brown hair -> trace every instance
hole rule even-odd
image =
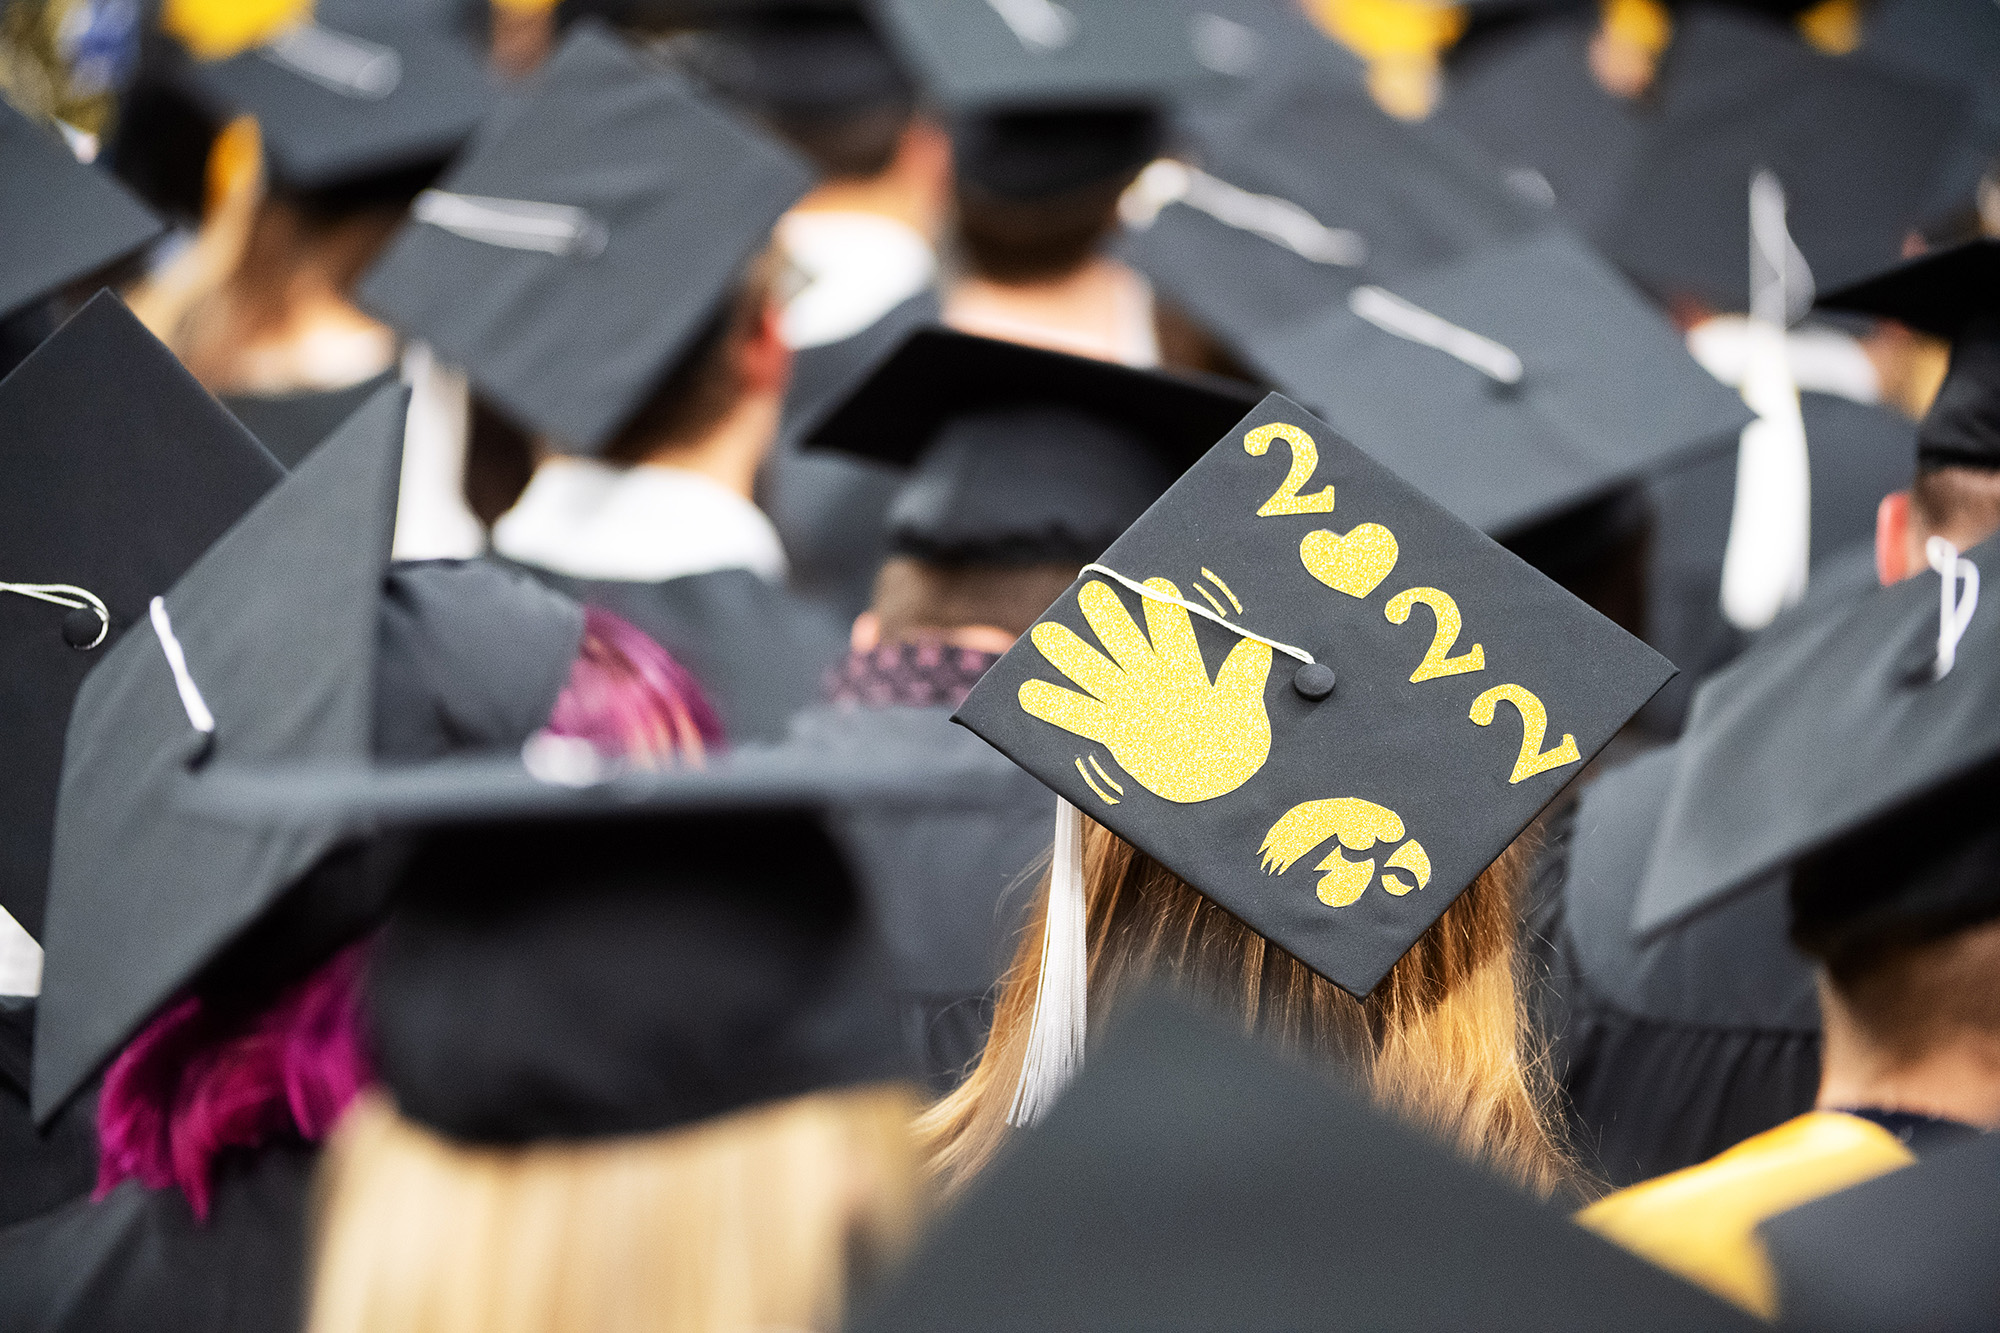
[[[1955,532],[1970,539],[1961,544],[1969,546],[2000,530],[2000,470],[1954,465],[1921,469],[1911,488],[1912,505],[1926,528],[1935,533]]]
[[[1575,1182],[1577,1174],[1551,1121],[1552,1090],[1543,1063],[1532,1057],[1525,1009],[1515,978],[1516,902],[1526,860],[1518,842],[1483,872],[1401,959],[1367,1000],[1355,1000],[1147,856],[1096,823],[1086,823],[1084,857],[1090,1005],[1096,1015],[1146,979],[1168,978],[1311,1059],[1349,1071],[1377,1102],[1545,1197]],[[1006,1119],[1027,1044],[1040,973],[1046,879],[1040,911],[1025,934],[1002,984],[989,1045],[963,1085],[920,1117],[918,1128],[944,1187],[959,1189],[992,1159],[1007,1137]]]
[[[1026,283],[1057,279],[1073,272],[1091,258],[1116,225],[1119,198],[1139,172],[1137,167],[1110,180],[1092,184],[1053,197],[1024,200],[1009,199],[960,183],[956,193],[958,237],[968,268],[977,276],[1001,283]]]
[[[990,626],[1018,636],[1026,632],[1077,578],[1078,566],[1058,561],[1013,567],[990,565],[943,565],[897,555],[885,561],[876,578],[872,607],[879,619],[884,639],[896,640],[918,631],[955,629],[970,626]]]
[[[2000,920],[1991,920],[1917,943],[1898,942],[1871,949],[1853,949],[1825,963],[1823,984],[1833,992],[1842,1011],[1872,1047],[1902,1064],[1913,1064],[1970,1033],[2000,1039]]]
[[[309,1333],[537,1333],[571,1329],[656,1330],[660,1333],[736,1333],[749,1328],[834,1329],[854,1280],[897,1258],[912,1237],[921,1207],[915,1157],[908,1130],[913,1097],[901,1087],[878,1086],[809,1095],[658,1134],[600,1142],[499,1149],[458,1145],[400,1117],[379,1095],[362,1099],[341,1124],[323,1161]]]
[[[721,423],[736,406],[744,391],[742,352],[757,330],[771,302],[778,267],[775,253],[767,252],[752,264],[744,280],[720,305],[698,337],[668,371],[601,453],[602,460],[615,465],[637,465],[663,448],[697,441]]]

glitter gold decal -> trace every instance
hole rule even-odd
[[[1397,540],[1391,531],[1382,525],[1370,522],[1361,524],[1343,536],[1326,530],[1311,531],[1300,543],[1300,557],[1308,571],[1318,580],[1335,590],[1356,598],[1365,598],[1388,576],[1397,562],[1399,551]]]
[[[1211,682],[1187,610],[1171,603],[1144,600],[1145,634],[1108,584],[1092,579],[1078,594],[1079,607],[1109,658],[1061,623],[1046,620],[1032,627],[1031,642],[1081,693],[1036,679],[1023,683],[1017,698],[1029,715],[1104,746],[1135,782],[1157,796],[1180,804],[1207,801],[1234,791],[1263,768],[1271,747],[1271,728],[1263,697],[1273,655],[1270,646],[1247,638],[1236,643]],[[1178,598],[1180,590],[1165,579],[1152,579],[1145,586]]]
[[[1313,868],[1327,872],[1317,883],[1317,897],[1329,907],[1344,907],[1356,903],[1375,878],[1376,860],[1349,861],[1341,851],[1369,852],[1379,843],[1401,843],[1405,836],[1404,822],[1393,810],[1365,800],[1344,797],[1305,802],[1290,809],[1268,830],[1260,850],[1266,874],[1284,874],[1298,861],[1332,837],[1337,845]],[[1381,881],[1384,891],[1399,897],[1426,886],[1432,873],[1428,854],[1418,841],[1412,839],[1394,850],[1384,864]]]
[[[1317,447],[1311,436],[1302,429],[1286,423],[1271,423],[1247,432],[1243,440],[1247,454],[1259,457],[1265,455],[1274,439],[1284,439],[1291,448],[1291,467],[1279,488],[1256,512],[1259,517],[1330,513],[1335,509],[1335,488],[1329,484],[1313,495],[1300,495],[1301,488],[1312,479],[1318,465]]]
[[[1435,629],[1433,639],[1424,657],[1409,679],[1412,683],[1483,670],[1485,666],[1483,645],[1476,644],[1468,651],[1455,657],[1448,656],[1463,628],[1462,616],[1453,598],[1441,590],[1428,587],[1415,587],[1396,595],[1385,605],[1385,615],[1391,624],[1401,625],[1407,622],[1415,604],[1422,604],[1431,608],[1435,617]]]
[[[1510,683],[1494,687],[1478,696],[1471,705],[1469,716],[1476,725],[1485,726],[1493,724],[1498,704],[1504,701],[1514,705],[1522,720],[1523,736],[1518,758],[1508,781],[1513,785],[1544,772],[1580,761],[1580,755],[1574,736],[1566,733],[1561,743],[1545,752],[1539,750],[1547,730],[1547,712],[1540,699],[1532,692],[1517,684]]]

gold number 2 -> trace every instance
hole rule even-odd
[[[1485,666],[1483,645],[1475,644],[1470,650],[1455,657],[1448,656],[1463,628],[1462,617],[1454,599],[1443,591],[1428,587],[1415,587],[1398,594],[1385,605],[1385,616],[1391,624],[1406,624],[1415,605],[1422,604],[1431,608],[1436,619],[1433,639],[1423,659],[1409,679],[1412,683],[1483,670]]]
[[[1487,726],[1494,722],[1497,705],[1503,701],[1513,704],[1522,718],[1523,738],[1518,759],[1508,780],[1510,784],[1516,784],[1541,773],[1580,761],[1580,755],[1573,735],[1565,734],[1561,744],[1545,752],[1539,750],[1547,729],[1547,715],[1544,705],[1534,693],[1517,684],[1498,685],[1482,694],[1472,702],[1469,717],[1476,725]]]
[[[1284,439],[1291,448],[1291,467],[1281,486],[1255,513],[1260,517],[1323,513],[1333,512],[1335,505],[1335,489],[1331,484],[1310,497],[1299,494],[1300,489],[1311,479],[1318,465],[1317,448],[1310,435],[1298,427],[1285,423],[1271,423],[1248,432],[1244,438],[1245,451],[1253,456],[1263,457],[1274,439]]]

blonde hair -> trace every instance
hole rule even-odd
[[[1104,827],[1087,821],[1084,852],[1089,1001],[1094,1018],[1144,980],[1164,978],[1216,1004],[1310,1060],[1350,1070],[1375,1101],[1543,1196],[1576,1183],[1577,1172],[1554,1125],[1552,1084],[1534,1049],[1516,975],[1517,896],[1527,860],[1518,843],[1502,854],[1432,925],[1366,1000],[1357,1001]],[[918,1130],[942,1186],[954,1191],[983,1169],[1007,1139],[1006,1117],[1025,1052],[1040,975],[1042,921],[1031,921],[1003,981],[988,1046],[963,1085],[919,1117]]]
[[[813,1094],[657,1134],[599,1142],[494,1148],[455,1144],[404,1118],[379,1094],[359,1101],[332,1139],[322,1170],[308,1333],[534,1333],[571,1329],[602,1333],[744,1333],[752,1329],[830,1330],[837,1327],[852,1275],[898,1256],[913,1234],[920,1208],[917,1160],[908,1127],[916,1100],[901,1086],[877,1086]]]

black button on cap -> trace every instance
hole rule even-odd
[[[91,607],[76,607],[66,611],[62,618],[62,634],[65,642],[73,648],[85,649],[96,643],[104,629],[104,625],[97,612]]]
[[[1308,700],[1317,701],[1324,699],[1334,691],[1337,676],[1331,667],[1321,663],[1309,663],[1299,667],[1294,676],[1293,685],[1297,692]]]

